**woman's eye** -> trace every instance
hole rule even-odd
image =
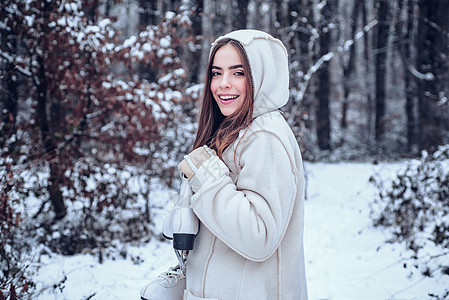
[[[220,75],[220,73],[215,71],[212,71],[211,74],[212,78],[213,77]]]
[[[244,76],[245,75],[243,71],[236,71],[234,74],[237,76]]]

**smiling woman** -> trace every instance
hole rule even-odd
[[[245,50],[241,43],[234,39],[228,38],[223,38],[216,41],[212,49],[208,66],[208,71],[205,82],[206,88],[204,92],[198,127],[202,129],[198,131],[193,148],[201,147],[203,145],[213,145],[212,148],[216,150],[220,158],[227,147],[237,139],[239,132],[249,126],[253,120],[254,98],[253,80],[252,78],[249,60]],[[238,96],[235,100],[232,98]]]
[[[294,134],[278,109],[288,102],[289,90],[288,54],[281,41],[264,32],[253,30],[239,30],[219,38],[213,43],[209,61],[197,133],[192,152],[184,157],[178,166],[182,180],[180,200],[173,211],[183,211],[184,217],[169,224],[192,224],[191,229],[176,233],[189,236],[188,256],[185,252],[177,257],[187,258],[187,262],[180,260],[180,266],[171,269],[156,280],[144,287],[141,293],[142,299],[149,300],[165,299],[176,300],[229,300],[244,299],[275,300],[307,300],[303,248],[304,188],[303,168],[300,150]],[[196,234],[195,244],[191,238]],[[179,250],[175,241],[174,248]]]
[[[216,54],[213,62],[211,74],[212,78],[210,88],[223,116],[229,116],[234,114],[240,107],[246,97],[246,93],[247,81],[243,67],[241,56],[234,46],[227,44],[219,49]]]

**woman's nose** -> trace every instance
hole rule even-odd
[[[228,74],[224,74],[222,77],[222,79],[220,83],[220,87],[224,89],[230,88],[231,86],[231,84],[230,79]]]

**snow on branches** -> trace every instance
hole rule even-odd
[[[96,20],[85,14],[87,2],[74,0],[36,1],[6,0],[1,3],[0,32],[0,81],[7,93],[2,95],[0,127],[0,166],[1,226],[21,226],[22,218],[36,218],[35,224],[41,224],[46,234],[39,236],[40,242],[55,251],[68,251],[57,247],[69,246],[66,241],[86,247],[97,247],[113,239],[138,239],[146,235],[151,237],[149,206],[150,178],[167,175],[167,182],[173,178],[176,154],[172,144],[180,143],[186,147],[193,128],[179,132],[180,114],[184,112],[180,104],[186,99],[191,103],[189,95],[184,96],[186,87],[186,70],[178,56],[181,51],[188,51],[187,43],[195,42],[189,33],[190,20],[187,12],[167,12],[158,25],[148,25],[134,36],[124,37],[114,29],[114,20],[106,18]],[[14,244],[12,235],[2,246],[1,253],[8,253],[12,265],[19,265],[19,259],[7,244]],[[82,219],[88,223],[77,224],[61,220],[56,228],[51,218],[61,219],[68,214],[77,215],[76,220]],[[128,182],[133,179],[142,181],[142,188],[138,191],[130,189]],[[15,276],[1,266],[2,276]],[[92,240],[80,240],[81,236],[97,236]],[[39,226],[28,228],[31,235]],[[69,248],[73,251],[82,251],[81,247]],[[130,223],[138,230],[130,231]],[[58,231],[60,235],[52,235],[51,231]],[[112,233],[112,228],[123,228]]]
[[[444,145],[431,155],[423,151],[421,158],[410,161],[406,169],[398,172],[391,183],[387,184],[378,176],[374,176],[370,179],[378,189],[378,195],[372,206],[372,215],[375,226],[380,226],[388,229],[391,234],[391,242],[404,242],[406,246],[411,252],[408,258],[413,262],[405,265],[412,266],[420,271],[425,276],[433,276],[437,271],[449,276],[449,267],[448,262],[449,250],[449,145]]]

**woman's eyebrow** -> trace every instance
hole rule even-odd
[[[232,69],[243,68],[243,65],[239,64],[239,65],[230,66],[229,69]],[[216,66],[212,66],[212,69],[215,69],[222,70],[223,68]]]

